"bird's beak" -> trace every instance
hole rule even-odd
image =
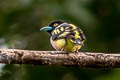
[[[48,26],[41,28],[40,31],[44,30],[42,31],[48,31],[54,29],[52,27]]]

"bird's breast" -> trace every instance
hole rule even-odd
[[[61,51],[64,47],[66,44],[66,40],[64,39],[53,40],[51,36],[50,40],[51,44],[53,47],[54,48],[57,50],[60,50]]]

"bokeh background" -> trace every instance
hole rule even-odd
[[[11,48],[30,50],[53,50],[50,44],[49,39],[47,32],[40,32],[40,28],[47,25],[50,21],[55,20],[61,20],[65,21],[69,23],[72,23],[80,27],[84,32],[87,38],[85,45],[81,50],[82,51],[97,52],[101,52],[112,53],[110,52],[119,53],[120,51],[120,0],[0,0],[0,48],[8,48],[13,49]],[[54,66],[32,65],[21,65],[17,64],[11,65],[0,64],[0,80],[120,80],[120,69],[118,68],[113,69],[113,68],[104,69],[84,68],[79,68],[58,66]]]

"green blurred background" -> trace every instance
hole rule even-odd
[[[47,32],[40,32],[40,28],[47,25],[50,21],[55,20],[63,20],[69,23],[72,23],[80,27],[84,32],[87,38],[85,45],[81,50],[82,51],[97,52],[105,52],[109,53],[112,52],[116,53],[120,52],[120,4],[120,0],[0,0],[0,48],[10,48],[36,50],[53,50],[50,44],[49,39]],[[111,69],[113,68],[105,69],[81,68],[68,67],[58,66],[54,66],[32,65],[20,65],[16,64],[14,65],[10,65],[0,64],[0,80],[120,80],[120,69]]]

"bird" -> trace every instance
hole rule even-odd
[[[86,38],[83,32],[80,28],[81,27],[77,27],[76,25],[69,23],[66,22],[61,20],[57,20],[50,22],[48,25],[48,26],[43,27],[39,30],[42,31],[47,31],[49,33],[50,37],[50,42],[53,48],[58,51],[74,52],[76,53],[79,52],[80,48],[84,45],[84,43],[86,40]]]

